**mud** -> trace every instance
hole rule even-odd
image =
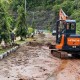
[[[49,34],[47,34],[43,37],[44,36],[40,36],[44,38],[41,38],[37,36],[36,35],[36,40],[31,43],[31,46],[30,44],[28,45],[27,43],[21,46],[16,52],[11,54],[7,57],[0,61],[0,80],[80,80],[80,60],[78,59],[73,58],[69,59],[63,59],[57,58],[53,56],[50,54],[50,50],[48,50],[48,48],[45,44],[52,41],[53,44],[55,44],[55,41],[53,36]],[[41,44],[42,42],[42,46]],[[34,45],[36,46],[33,46]]]

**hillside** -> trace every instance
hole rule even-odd
[[[41,1],[37,0],[32,1],[34,0],[6,0],[8,1],[4,0],[1,0],[1,4],[4,6],[4,12],[3,11],[3,10],[0,10],[0,12],[1,12],[5,13],[5,15],[7,11],[7,16],[6,16],[8,19],[7,23],[8,22],[9,22],[8,25],[12,27],[9,28],[14,29],[16,27],[18,21],[17,20],[19,17],[18,11],[20,10],[17,10],[21,8],[19,7],[23,7],[23,12],[21,12],[21,14],[26,11],[26,19],[24,18],[26,22],[24,23],[26,23],[25,27],[26,25],[28,29],[28,27],[43,29],[47,29],[51,31],[54,29],[55,29],[56,20],[58,19],[58,14],[60,9],[62,8],[65,13],[71,18],[76,20],[77,22],[77,32],[80,33],[80,28],[79,30],[80,26],[80,17],[79,19],[80,15],[80,1],[78,0],[39,0]],[[3,13],[0,13],[1,14]]]
[[[79,20],[80,14],[80,1],[78,0],[39,0],[41,1],[37,0],[32,1],[34,0],[27,0],[26,3],[26,10],[28,15],[27,16],[27,24],[31,26],[31,24],[32,26],[34,22],[35,27],[41,29],[48,29],[50,30],[55,29],[55,23],[58,18],[58,14],[61,7],[67,15],[71,18],[76,20],[77,22],[77,30],[79,34],[79,28],[80,22],[79,24],[80,18]],[[25,0],[16,0],[18,1],[14,0],[12,1],[10,0],[9,0],[10,4],[10,11],[11,11],[15,14],[17,14],[17,10],[19,5],[21,6],[22,4],[25,8]]]

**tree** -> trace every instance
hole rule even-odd
[[[68,14],[69,17],[73,12],[73,1],[66,0],[68,1],[64,1],[61,5],[62,10],[63,9],[66,14]]]
[[[18,17],[16,23],[17,21],[16,26],[16,34],[18,37],[19,35],[22,41],[24,37],[25,38],[27,33],[26,20],[24,9],[22,4],[21,6],[18,6],[18,12],[17,10],[18,14]]]
[[[3,3],[3,2],[0,2],[0,44],[3,39],[5,43],[8,43],[10,39],[10,27],[9,18],[7,10],[7,7],[6,9]]]
[[[11,5],[11,9],[16,12],[17,12],[18,6],[21,5],[19,6],[24,5],[24,0],[12,0]]]

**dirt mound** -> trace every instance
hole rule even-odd
[[[39,42],[33,41],[29,41],[31,42],[28,42],[27,46],[35,46],[33,47],[38,46],[43,46],[43,44]]]
[[[40,37],[45,37],[45,34],[41,33],[37,35]]]

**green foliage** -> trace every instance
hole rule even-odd
[[[16,26],[16,35],[21,37],[21,41],[24,37],[26,37],[27,32],[26,21],[25,23],[26,20],[24,11],[23,4],[22,6],[18,6],[18,10],[17,13],[18,11],[18,16]]]
[[[74,5],[73,3],[74,9],[80,9],[80,0],[74,0]]]
[[[80,15],[80,0],[26,0],[26,9],[29,13],[29,11],[31,12],[35,12],[35,15],[31,14],[32,15],[29,15],[33,17],[29,17],[28,20],[29,22],[30,20],[30,24],[29,24],[31,27],[31,29],[28,29],[29,33],[34,32],[35,28],[35,26],[41,26],[42,23],[43,27],[44,25],[46,29],[51,30],[52,28],[51,29],[51,23],[53,23],[52,25],[55,24],[56,20],[58,20],[59,12],[60,9],[62,8],[67,15],[71,18],[76,20],[77,22],[77,30],[79,33],[80,17],[79,19]],[[3,39],[8,40],[9,38],[10,30],[13,29],[14,29],[16,23],[16,35],[21,37],[21,38],[26,36],[27,32],[26,22],[24,10],[25,6],[25,0],[0,0],[1,1],[0,4],[0,12],[1,12],[5,13],[3,14],[0,13],[0,35],[5,35]],[[8,13],[8,11],[11,15],[10,17]],[[32,18],[34,17],[34,22]],[[16,17],[17,19],[15,22]],[[51,15],[53,16],[50,16]]]
[[[24,5],[24,0],[12,0],[11,4],[11,8],[13,11],[17,11],[18,10],[18,6],[21,5],[19,6]]]
[[[73,12],[73,1],[64,1],[61,5],[61,7],[64,11],[67,15],[68,14],[69,17]]]
[[[44,9],[49,8],[50,9],[52,7],[51,5],[53,5],[54,1],[55,0],[26,0],[26,5],[27,3],[26,9],[29,10],[35,10],[38,6],[39,8],[39,6],[43,8],[43,9],[46,8]],[[19,6],[23,5],[24,7],[25,3],[25,0],[12,0],[11,3],[11,9],[12,7],[13,11],[17,11],[18,7],[16,6],[21,5]],[[50,6],[51,6],[50,8],[49,6]],[[42,6],[43,6],[44,7],[42,7]]]
[[[71,17],[77,21],[78,23],[80,20],[80,10],[74,10],[74,11],[71,16]]]
[[[0,41],[1,43],[2,39],[6,42],[5,43],[9,42],[10,38],[9,34],[10,36],[10,26],[9,17],[7,11],[5,7],[5,4],[2,2],[0,2],[0,13],[1,11],[0,16]]]
[[[72,13],[73,11],[73,1],[67,1],[69,0],[63,1],[64,0],[60,1],[62,0],[56,0],[55,3],[55,5],[53,7],[53,12],[54,10],[56,14],[58,14],[60,9],[62,8],[66,14],[68,14],[69,17]]]
[[[54,7],[53,5],[53,10],[58,17],[59,11],[61,7],[60,5],[55,5]]]
[[[46,26],[46,30],[47,30],[51,31],[50,23]]]
[[[58,5],[64,2],[62,1],[64,0],[55,0],[55,4],[59,4]]]
[[[29,37],[30,37],[32,32],[33,34],[35,30],[33,24],[31,27],[29,24],[28,28],[28,32],[27,30],[28,36]]]
[[[34,33],[33,32],[33,28],[29,27],[28,28],[28,34]]]
[[[76,29],[77,27],[77,34],[80,34],[80,22],[78,22],[77,25]]]

